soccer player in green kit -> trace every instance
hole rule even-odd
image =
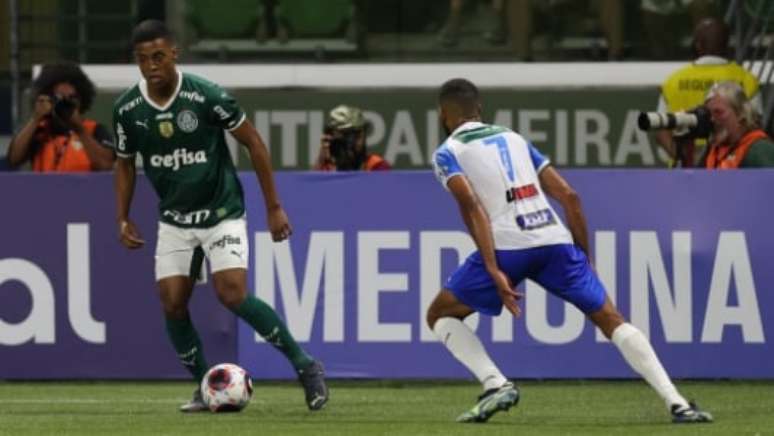
[[[209,260],[215,289],[220,302],[255,329],[258,333],[285,355],[297,372],[310,410],[320,410],[329,398],[322,365],[301,349],[274,310],[247,291],[248,244],[243,191],[227,148],[224,133],[225,129],[248,149],[263,195],[269,229],[275,242],[287,239],[293,231],[276,192],[267,148],[256,130],[232,97],[220,87],[202,78],[179,71],[176,66],[177,50],[173,37],[162,21],[146,20],[137,25],[133,32],[131,42],[143,79],[116,99],[113,112],[118,157],[115,172],[118,224],[121,243],[130,249],[138,249],[145,244],[129,215],[135,183],[135,153],[141,154],[145,171],[160,199],[158,237],[155,258],[155,273],[169,337],[182,363],[199,383],[208,368],[198,335],[191,321],[187,307],[195,284],[189,273],[203,251]],[[191,401],[181,406],[183,412],[207,411],[197,387]]]

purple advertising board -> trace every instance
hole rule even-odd
[[[423,378],[470,377],[425,327],[424,310],[455,267],[474,249],[452,199],[427,171],[397,172],[378,174],[276,173],[278,189],[295,231],[289,242],[272,243],[266,232],[262,198],[253,173],[241,174],[247,200],[250,245],[250,289],[274,306],[302,345],[325,362],[330,377]],[[774,209],[766,200],[766,188],[774,178],[774,170],[726,172],[639,170],[568,170],[562,172],[581,195],[588,222],[596,270],[622,313],[649,336],[669,372],[676,377],[774,378],[772,338],[774,334],[774,270],[768,266],[774,237],[766,224]],[[0,379],[73,378],[185,378],[167,339],[153,279],[153,256],[157,216],[155,195],[141,176],[132,213],[148,243],[141,251],[127,251],[117,243],[112,182],[110,175],[52,176],[2,174],[0,188],[4,202],[0,244]],[[614,347],[602,338],[576,309],[547,294],[534,283],[525,284],[522,318],[474,316],[468,319],[506,375],[519,378],[634,377]],[[237,361],[258,378],[294,378],[293,372],[284,358],[216,302],[208,283],[196,287],[191,310],[210,362]]]
[[[279,181],[281,196],[295,227],[290,243],[270,244],[255,183],[247,183],[251,207],[250,234],[254,234],[252,284],[258,295],[273,304],[310,351],[325,362],[329,375],[336,377],[469,377],[466,372],[435,339],[424,323],[424,310],[447,277],[473,248],[453,200],[427,171],[384,174],[284,174]],[[590,230],[596,269],[624,315],[648,334],[669,371],[677,377],[774,377],[774,351],[770,342],[774,329],[774,272],[768,265],[774,238],[767,222],[774,210],[762,197],[774,178],[772,170],[725,173],[631,170],[627,171],[566,171],[566,176],[581,195]],[[580,312],[530,283],[525,289],[524,316],[515,320],[509,315],[473,319],[480,337],[506,375],[514,377],[634,377],[613,345],[603,340]],[[279,378],[288,375],[288,366],[246,327],[239,325],[239,362],[253,372]]]
[[[139,250],[129,251],[118,242],[112,175],[71,175],[1,174],[2,221],[0,235],[0,379],[103,378],[179,378],[187,375],[168,342],[154,279],[154,254],[156,225],[156,197],[144,177],[139,178],[132,214],[148,244]],[[191,315],[198,329],[206,351],[213,362],[235,360],[236,326],[232,314],[219,305],[212,291],[205,285],[196,286],[191,306]]]

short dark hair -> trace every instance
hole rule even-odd
[[[43,65],[39,75],[35,79],[32,84],[35,98],[40,95],[52,95],[54,87],[61,83],[68,83],[74,87],[78,95],[80,112],[83,113],[87,112],[91,106],[96,93],[95,87],[93,83],[83,71],[78,64],[70,62],[61,62]]]
[[[462,78],[455,78],[447,81],[442,85],[439,94],[439,101],[442,105],[448,103],[453,103],[465,111],[474,110],[480,104],[480,100],[478,88],[469,80]]]
[[[727,24],[723,21],[716,18],[705,18],[698,23],[694,30],[694,44],[699,45],[702,51],[699,55],[714,55],[727,57],[730,32]]]
[[[132,33],[130,41],[132,47],[134,47],[138,44],[155,40],[160,38],[165,39],[171,42],[174,42],[174,37],[171,31],[167,27],[165,23],[161,21],[153,19],[149,19],[141,22],[135,27]]]

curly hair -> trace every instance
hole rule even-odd
[[[89,110],[93,102],[96,92],[94,84],[82,70],[78,64],[67,62],[48,64],[43,66],[39,74],[32,84],[35,98],[39,95],[51,95],[55,86],[61,83],[69,83],[74,87],[78,95],[80,103],[80,110],[83,114]]]

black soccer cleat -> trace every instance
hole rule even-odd
[[[713,423],[713,416],[708,412],[700,410],[694,402],[690,402],[688,407],[673,404],[670,409],[672,416],[672,423]]]
[[[208,406],[204,403],[201,392],[198,387],[194,392],[192,400],[180,406],[179,411],[186,413],[193,413],[198,412],[209,411]]]
[[[313,411],[320,410],[327,402],[329,398],[329,391],[324,378],[324,369],[321,362],[315,360],[304,369],[298,370],[299,376],[299,380],[304,390],[306,402],[309,409]]]

